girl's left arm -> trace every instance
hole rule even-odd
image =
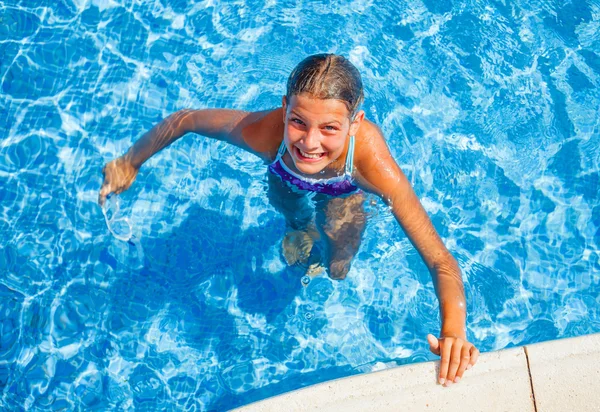
[[[392,157],[379,129],[371,123],[364,122],[362,143],[357,148],[356,167],[358,172],[357,181],[365,190],[378,194],[392,209],[393,214],[429,269],[440,305],[441,327],[441,335],[438,340],[432,335],[428,335],[428,341],[432,352],[441,356],[439,383],[448,385],[459,380],[466,369],[470,368],[477,360],[479,351],[466,340],[466,304],[462,279],[458,263],[446,248],[405,175]]]

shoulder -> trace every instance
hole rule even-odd
[[[375,143],[384,142],[385,140],[383,134],[378,126],[374,123],[366,118],[362,122],[358,131],[356,135],[356,140],[357,144],[369,146]]]
[[[356,135],[355,152],[355,165],[359,170],[367,172],[371,169],[374,164],[383,162],[383,164],[391,162],[396,163],[393,159],[390,152],[381,129],[374,123],[366,119],[364,119]]]
[[[391,154],[381,129],[374,123],[366,119],[364,119],[356,135],[354,165],[357,172],[356,179],[360,186],[367,190],[381,194],[389,190],[391,186],[404,176],[397,163]]]
[[[263,155],[260,157],[272,158],[277,151],[283,137],[284,126],[283,121],[283,112],[282,107],[263,111],[248,113],[244,120],[240,123],[239,132],[243,140],[250,149],[256,153]]]

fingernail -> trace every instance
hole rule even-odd
[[[471,363],[470,365],[469,363],[466,368],[468,370],[472,367]]]
[[[461,379],[461,377],[457,377],[454,379],[454,383],[458,383]]]
[[[450,387],[451,386],[453,382],[451,380],[447,380],[449,381],[446,381],[445,385],[446,387]]]
[[[444,385],[445,381],[445,380],[444,378],[440,378],[439,381],[440,385]]]

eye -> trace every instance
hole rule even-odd
[[[329,125],[325,126],[325,129],[329,131],[336,131],[338,130],[337,127]]]
[[[297,118],[292,118],[290,119],[292,123],[293,122],[301,125],[305,124],[302,122],[303,121]]]

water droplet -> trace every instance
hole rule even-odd
[[[311,280],[309,276],[303,276],[301,279],[301,283],[305,286],[307,286],[310,282]]]

